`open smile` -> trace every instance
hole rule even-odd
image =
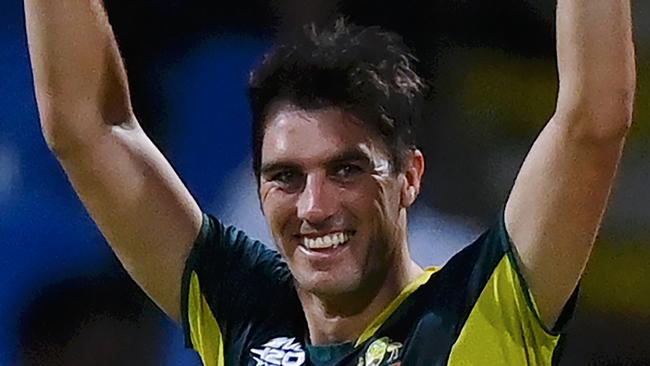
[[[322,236],[314,237],[303,237],[303,246],[309,249],[318,249],[335,248],[339,245],[342,245],[349,241],[351,234],[344,232],[334,232]]]
[[[354,231],[335,231],[320,235],[299,235],[300,241],[300,246],[305,250],[309,252],[318,252],[323,253],[332,251],[348,243],[355,233]]]

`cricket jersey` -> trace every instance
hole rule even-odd
[[[234,227],[227,227],[214,217],[204,214],[201,230],[187,261],[182,284],[182,322],[187,346],[197,351],[205,366],[366,366],[553,365],[557,363],[561,329],[571,315],[577,294],[572,296],[554,329],[547,329],[541,321],[531,294],[517,266],[516,254],[507,234],[502,213],[495,226],[485,232],[472,243],[453,257],[441,268],[431,268],[404,289],[366,328],[355,342],[324,346],[311,345],[305,318],[289,269],[278,253]]]

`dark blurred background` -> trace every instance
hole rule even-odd
[[[422,265],[440,265],[494,220],[504,202],[518,168],[534,138],[553,112],[557,87],[554,40],[554,0],[445,0],[423,1],[242,0],[234,2],[162,0],[105,1],[127,65],[136,112],[146,130],[170,160],[203,208],[265,240],[269,238],[259,211],[250,165],[249,114],[244,92],[248,73],[279,34],[310,20],[324,23],[340,12],[359,24],[377,24],[401,34],[420,60],[419,69],[431,86],[426,112],[427,120],[418,133],[427,161],[425,192],[411,214],[411,248]],[[25,37],[22,1],[4,0],[0,5],[0,314],[0,365],[198,365],[197,357],[183,348],[182,334],[129,280],[78,201],[40,135]],[[650,107],[650,2],[634,1],[639,78],[635,119],[611,205],[583,282],[578,311],[568,333],[563,365],[650,365]]]

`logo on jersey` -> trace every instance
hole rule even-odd
[[[372,342],[366,351],[365,355],[359,358],[357,366],[379,366],[383,364],[387,364],[398,361],[400,351],[403,346],[401,342],[393,342],[387,337],[383,337]]]
[[[257,362],[256,366],[300,366],[304,364],[306,358],[305,353],[300,343],[295,341],[295,338],[282,337],[278,337],[267,342],[258,349],[253,348],[250,351],[254,360]]]

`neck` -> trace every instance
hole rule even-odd
[[[372,286],[347,294],[338,295],[333,297],[325,297],[298,289],[298,294],[303,307],[308,325],[311,342],[315,345],[322,345],[355,341],[372,321],[401,293],[408,284],[412,282],[423,273],[423,269],[410,259],[407,254],[405,262],[392,266],[384,275],[379,275],[370,282]]]

